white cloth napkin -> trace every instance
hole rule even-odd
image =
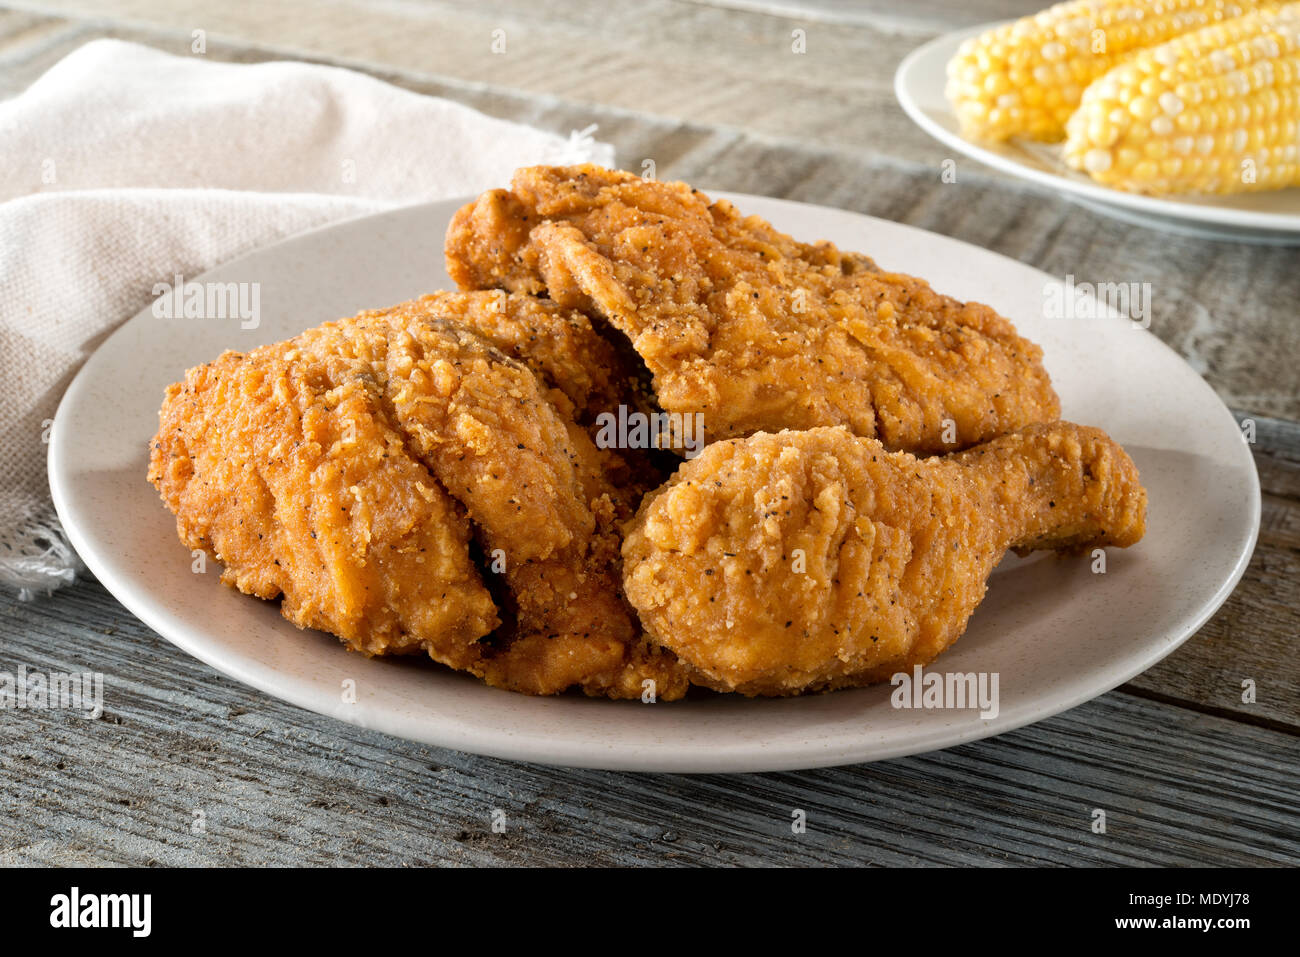
[[[30,597],[74,579],[80,564],[58,528],[45,478],[46,427],[71,376],[108,331],[150,303],[153,286],[178,274],[192,276],[248,250],[316,226],[400,205],[469,194],[506,184],[518,165],[585,162],[613,165],[613,149],[590,138],[594,128],[561,136],[488,117],[454,102],[414,94],[348,70],[289,62],[235,65],[170,55],[118,40],[96,40],[71,53],[16,98],[0,104],[0,582]]]

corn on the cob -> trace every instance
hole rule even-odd
[[[1076,114],[1069,119],[1065,161],[1107,186],[1155,195],[1193,192],[1223,194],[1300,185],[1300,2],[1201,29],[1136,55],[1089,87]]]
[[[999,142],[1015,135],[1053,143],[1065,136],[1065,124],[1080,102],[1084,89],[1094,80],[1142,48],[1153,46],[1195,29],[1263,8],[1281,5],[1278,0],[1073,0],[999,27],[966,41],[948,65],[947,95],[959,119],[963,136]]]

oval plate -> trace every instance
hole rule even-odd
[[[1275,245],[1300,245],[1300,188],[1232,195],[1161,198],[1128,193],[1098,184],[1085,175],[1067,167],[1060,158],[1060,146],[1015,140],[999,144],[981,144],[966,139],[959,133],[959,123],[944,93],[947,64],[963,41],[998,25],[987,24],[938,37],[908,54],[896,70],[894,88],[899,103],[911,119],[942,144],[1012,176],[1043,186],[1102,214],[1126,222],[1196,237]]]
[[[424,661],[364,659],[324,633],[298,630],[280,617],[277,606],[220,586],[214,561],[202,575],[191,571],[192,556],[177,540],[173,519],[146,480],[147,453],[165,386],[227,348],[246,350],[328,320],[451,286],[442,264],[442,237],[459,200],[406,208],[309,232],[225,264],[195,281],[260,283],[261,324],[245,330],[237,319],[162,319],[145,310],[118,329],[85,364],[62,399],[51,435],[49,473],[55,504],[72,542],[93,573],[127,608],[168,640],[234,679],[309,710],[430,745],[548,764],[647,771],[724,772],[793,769],[861,762],[937,749],[1004,732],[1077,705],[1137,675],[1177,647],[1224,601],[1246,566],[1258,528],[1260,500],[1253,460],[1233,417],[1198,375],[1154,336],[1125,320],[1045,319],[1048,275],[990,252],[914,228],[833,209],[747,196],[727,197],[801,239],[823,238],[880,256],[883,266],[927,277],[941,292],[990,303],[1042,346],[1068,418],[1105,428],[1133,454],[1150,494],[1149,536],[1132,550],[1111,550],[1105,574],[1093,574],[1090,557],[1008,559],[998,568],[965,636],[936,662],[936,671],[997,672],[1001,701],[996,717],[982,718],[976,710],[895,710],[888,685],[797,699],[757,700],[714,695],[673,703],[614,702],[573,696],[544,699],[495,690]],[[356,703],[342,700],[346,680],[355,681]]]

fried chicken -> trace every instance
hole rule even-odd
[[[985,306],[940,295],[918,278],[882,271],[865,255],[842,252],[829,243],[803,244],[682,183],[661,183],[593,166],[527,168],[516,172],[511,191],[492,190],[457,212],[447,232],[447,270],[461,287],[547,295],[552,301],[591,313],[626,334],[653,376],[657,398],[664,411],[700,415],[709,441],[760,432],[843,424],[857,435],[878,438],[887,448],[923,454],[958,450],[1031,423],[1054,421],[1060,409],[1036,346],[1018,336],[1010,322]]]
[[[152,449],[149,476],[176,517],[179,537],[188,548],[201,549],[224,562],[223,583],[267,600],[283,595],[282,613],[296,625],[335,633],[352,648],[370,655],[425,652],[453,668],[465,668],[479,657],[475,642],[499,624],[495,606],[469,556],[470,526],[462,508],[446,493],[424,463],[412,456],[386,405],[379,381],[364,361],[324,348],[326,336],[345,343],[344,333],[329,329],[316,333],[314,342],[292,340],[242,355],[233,351],[188,372],[184,381],[168,387]]]
[[[600,435],[599,415],[624,407],[647,409],[643,385],[635,370],[617,348],[595,330],[585,314],[533,296],[507,294],[500,290],[463,292],[441,291],[365,315],[387,317],[394,322],[422,321],[434,314],[477,333],[505,354],[524,364],[546,388],[547,399],[571,431],[580,429],[594,440]],[[640,449],[594,448],[591,442],[579,441],[574,448],[588,460],[587,467],[602,472],[611,484],[621,520],[631,516],[645,492],[659,485],[668,475]]]
[[[462,287],[312,328],[285,342],[219,357],[167,389],[148,474],[176,518],[180,540],[219,559],[225,584],[280,604],[290,622],[330,632],[364,655],[423,654],[505,690],[675,700],[692,684],[750,695],[788,695],[871,683],[932,660],[960,636],[1005,551],[1131,545],[1143,536],[1146,499],[1131,459],[1101,431],[1055,421],[1060,408],[1037,349],[991,308],[937,294],[922,280],[881,270],[868,256],[795,240],[688,187],[587,166],[520,169],[510,191],[493,190],[456,213],[447,235],[448,271]],[[704,451],[685,464],[656,450],[606,447],[639,443],[627,410],[653,414],[653,439],[666,418],[677,451]]]
[[[394,320],[413,319],[419,322],[433,314],[473,331],[506,354],[527,366],[548,388],[548,400],[563,417],[589,424],[598,413],[611,410],[628,400],[628,383],[635,375],[608,340],[598,334],[585,314],[536,297],[495,292],[458,292],[440,291],[369,314],[382,314]]]
[[[178,533],[189,547],[206,549],[225,564],[223,582],[263,598],[283,595],[282,612],[297,625],[332,631],[354,649],[370,654],[424,652],[499,687],[545,695],[577,686],[589,694],[639,698],[648,679],[660,699],[679,697],[687,687],[684,671],[672,656],[647,642],[619,587],[619,521],[641,489],[619,489],[609,477],[627,471],[617,454],[596,448],[578,421],[589,407],[617,399],[616,384],[575,357],[599,354],[602,348],[584,319],[552,304],[489,293],[447,293],[317,327],[290,340],[242,354],[227,353],[167,390],[148,475],[177,516]],[[529,344],[531,370],[466,325],[476,327],[508,349]],[[480,563],[500,576],[480,574]]]
[[[617,495],[599,466],[602,456],[582,431],[566,428],[532,373],[468,330],[437,320],[391,327],[387,334],[387,392],[400,427],[415,455],[428,464],[446,489],[465,505],[489,555],[502,563],[513,614],[499,650],[491,643],[477,672],[491,684],[542,695],[580,684],[586,691],[620,697],[639,697],[643,680],[654,680],[658,696],[671,697],[685,690],[685,680],[675,661],[644,641],[639,624],[621,594],[618,581]]]
[[[957,454],[925,459],[887,451],[879,441],[854,436],[842,427],[757,435],[713,444],[644,502],[623,543],[626,593],[653,637],[696,671],[693,680],[719,690],[755,695],[783,695],[872,683],[931,661],[959,637],[985,592],[987,577],[1008,549],[1073,549],[1133,545],[1144,533],[1146,496],[1131,458],[1102,432],[1064,422],[1032,426]]]

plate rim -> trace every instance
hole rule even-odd
[[[1241,230],[1239,234],[1218,233],[1219,238],[1246,241],[1250,238],[1275,244],[1300,243],[1300,214],[1238,210],[1192,202],[1174,202],[1161,198],[1126,192],[1091,182],[1078,181],[1057,173],[1037,169],[995,152],[936,123],[915,98],[909,80],[918,73],[917,66],[920,61],[941,51],[948,51],[945,62],[964,40],[1015,20],[990,22],[941,34],[913,49],[904,57],[895,71],[893,86],[895,98],[909,119],[935,140],[1010,176],[1061,192],[1066,199],[1079,198],[1088,199],[1101,206],[1113,206],[1187,222],[1189,227],[1197,224]],[[1159,222],[1146,223],[1150,228],[1161,228]]]
[[[241,655],[204,640],[194,626],[164,608],[141,584],[115,572],[76,519],[75,488],[67,457],[74,451],[64,432],[64,409],[72,407],[93,382],[97,360],[103,362],[109,342],[129,334],[127,327],[151,310],[148,305],[111,332],[80,367],[61,398],[54,418],[47,457],[47,472],[54,505],[71,544],[104,588],[124,607],[164,639],[218,672],[266,695],[312,712],[417,743],[504,759],[544,765],[622,771],[696,774],[783,771],[866,763],[944,749],[1003,734],[1066,711],[1110,691],[1153,666],[1183,644],[1221,607],[1243,577],[1257,542],[1261,512],[1261,496],[1256,465],[1248,448],[1242,460],[1250,466],[1249,535],[1229,574],[1196,615],[1175,634],[1165,633],[1161,644],[1150,643],[1100,683],[1078,687],[1072,694],[1041,695],[1012,719],[973,723],[958,729],[935,727],[880,748],[867,742],[865,734],[850,744],[838,744],[829,754],[794,749],[756,751],[750,746],[672,757],[670,743],[646,757],[635,751],[597,751],[588,743],[567,739],[549,740],[542,754],[532,739],[496,729],[462,725],[430,728],[434,734],[415,734],[398,716],[386,717],[382,708],[326,707],[303,679],[241,661]],[[468,197],[407,205],[322,225],[243,253],[194,277],[196,283],[218,270],[226,270],[284,247],[291,247],[328,231],[414,215],[439,215],[438,209],[458,208]],[[917,227],[835,207],[718,190],[709,195],[739,203],[772,204],[838,214],[943,240],[1053,279],[1047,272],[983,247]],[[1172,358],[1185,365],[1181,356],[1148,330],[1136,329]],[[1210,386],[1197,376],[1224,416],[1235,422],[1230,411]]]

